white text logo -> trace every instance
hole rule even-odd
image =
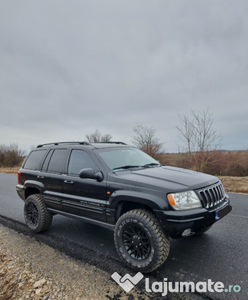
[[[131,289],[143,279],[143,274],[139,272],[134,276],[133,277],[128,274],[122,277],[116,272],[111,275],[111,276],[116,282],[117,283],[128,293]]]

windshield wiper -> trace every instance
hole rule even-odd
[[[155,166],[159,166],[162,164],[156,163],[149,163],[144,165],[141,167],[147,168]]]
[[[147,168],[155,166],[159,166],[162,164],[156,163],[147,163],[149,164],[141,165],[126,165],[118,167],[113,168],[112,170],[124,169],[139,168]]]
[[[115,170],[120,169],[124,169],[137,168],[142,166],[134,165],[126,165],[124,166],[116,167],[111,170]]]

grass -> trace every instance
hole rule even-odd
[[[0,173],[12,173],[17,174],[18,170],[19,172],[20,166],[15,166],[17,167],[0,167]]]
[[[248,177],[242,177],[222,176],[218,176],[222,182],[224,186],[226,192],[239,193],[241,193],[248,194]],[[0,173],[12,173],[16,174],[20,168],[20,166],[15,166],[17,167],[6,168],[0,167]]]
[[[219,177],[223,184],[226,192],[241,193],[248,194],[248,177],[241,177],[223,176],[219,176]]]

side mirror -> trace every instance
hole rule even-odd
[[[86,178],[95,179],[100,182],[101,181],[103,180],[103,175],[100,171],[96,172],[91,168],[86,168],[81,170],[80,169],[79,177],[82,178]]]

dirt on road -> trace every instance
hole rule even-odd
[[[10,299],[17,300],[37,299],[42,300],[58,299],[62,300],[103,299],[110,299],[117,300],[148,299],[145,295],[141,295],[135,288],[127,295],[111,278],[109,274],[95,267],[73,259],[53,249],[26,236],[8,228],[0,225],[0,300],[6,300]]]

